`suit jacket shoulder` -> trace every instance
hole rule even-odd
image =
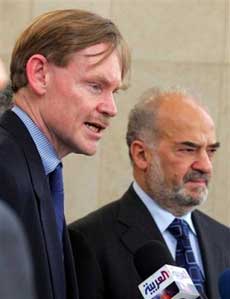
[[[103,207],[81,219],[71,224],[69,228],[73,251],[75,258],[75,263],[78,274],[80,298],[85,299],[89,298],[94,299],[104,298],[117,299],[124,298],[137,299],[142,298],[137,286],[141,281],[133,262],[133,256],[136,250],[150,240],[157,239],[163,241],[162,237],[156,225],[148,211],[137,196],[132,187],[121,197],[122,198]],[[90,287],[86,287],[89,283]]]
[[[8,202],[17,213],[21,214],[28,203],[29,193],[25,194],[25,191],[31,187],[30,194],[33,193],[32,187],[33,181],[39,180],[39,185],[46,180],[41,160],[35,145],[29,133],[19,118],[12,112],[9,111],[4,114],[0,120],[0,153],[1,157],[0,164],[0,194],[4,200],[6,197]],[[17,197],[21,198],[19,203]]]
[[[121,236],[122,241],[128,249],[133,253],[145,243],[151,239],[153,235],[158,237],[160,241],[163,241],[160,233],[155,223],[150,214],[142,202],[138,197],[131,186],[123,196],[119,200],[112,202],[69,225],[69,229],[71,233],[75,231],[81,232],[92,241],[97,247],[104,246],[97,241],[99,237],[103,244],[107,244],[111,242],[113,238],[115,238],[114,242],[117,242],[117,235]]]
[[[230,228],[223,224],[212,218],[206,214],[200,211],[197,210],[193,212],[192,216],[194,224],[198,232],[198,234],[202,235],[202,231],[210,232],[206,237],[210,237],[210,240],[213,239],[213,234],[215,237],[215,242],[219,242],[220,240],[224,240],[229,241],[224,245],[230,248]]]

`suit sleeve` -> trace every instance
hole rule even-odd
[[[76,229],[72,229],[70,226],[69,233],[74,257],[78,283],[79,287],[79,291],[80,299],[105,299],[106,297],[104,293],[104,286],[102,274],[96,255],[89,243],[86,236],[83,233]]]

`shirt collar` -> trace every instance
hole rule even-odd
[[[45,135],[43,133],[27,114],[21,109],[17,106],[13,106],[12,110],[21,120],[24,124],[28,130],[36,146],[42,161],[45,172],[46,176],[47,175],[54,170],[61,161],[60,160],[53,146],[49,141]]]
[[[159,206],[154,199],[152,199],[148,194],[147,195],[135,180],[133,183],[133,187],[135,191],[150,213],[152,217],[156,223],[159,229],[162,234],[166,231],[168,227],[175,218],[175,216],[168,211]],[[192,220],[191,216],[191,212],[183,216],[178,218],[185,220],[187,222],[192,233],[196,235],[196,233]]]

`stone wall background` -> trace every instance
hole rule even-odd
[[[83,0],[79,1],[57,0],[0,0],[0,56],[8,67],[11,53],[16,37],[34,17],[48,10],[67,8],[79,8],[93,11],[114,20],[129,43],[132,51],[133,59],[131,86],[128,91],[119,93],[117,101],[119,112],[101,143],[97,153],[94,157],[88,157],[72,155],[64,159],[66,206],[66,219],[70,222],[107,203],[116,199],[122,195],[132,181],[132,176],[125,139],[128,112],[136,101],[138,96],[147,88],[157,85],[165,87],[175,85],[183,86],[200,95],[207,106],[216,123],[218,139],[221,143],[221,147],[217,155],[214,165],[214,175],[210,189],[209,200],[200,208],[222,223],[230,225],[230,163],[229,159],[230,149],[229,131],[230,106],[230,0]]]

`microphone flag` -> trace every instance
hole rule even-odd
[[[198,292],[186,270],[182,268],[170,265],[164,265],[157,271],[137,286],[139,289],[144,299],[194,299],[199,298],[200,294]]]

